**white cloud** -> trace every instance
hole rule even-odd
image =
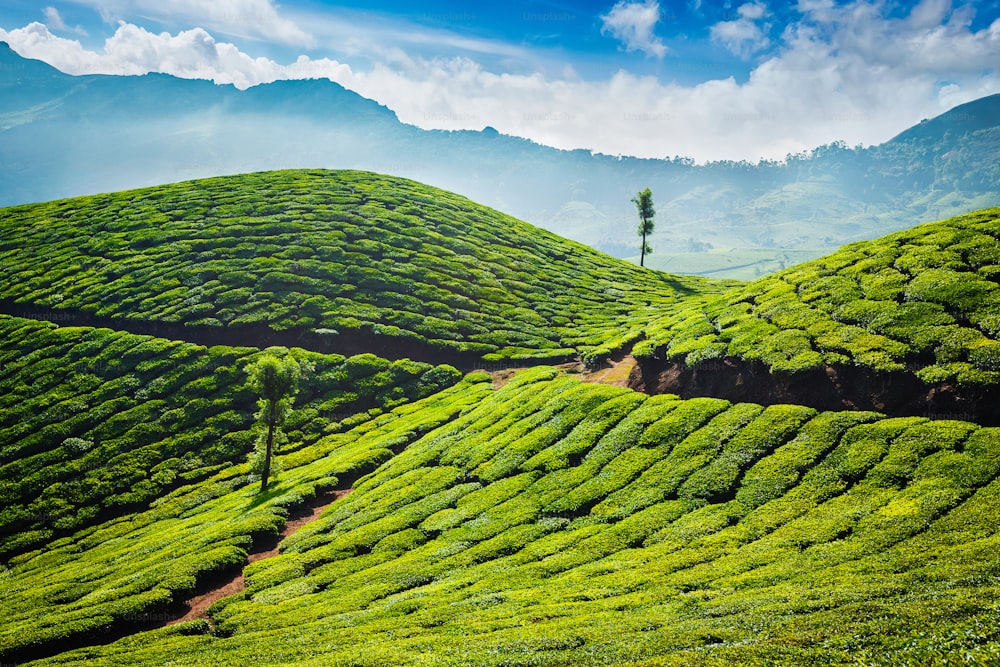
[[[658,58],[663,58],[668,49],[662,41],[654,35],[654,29],[660,18],[660,6],[656,0],[646,0],[642,2],[630,2],[623,0],[617,2],[608,14],[601,17],[603,22],[602,33],[609,33],[616,39],[622,42],[628,51],[639,51]]]
[[[208,79],[221,84],[232,84],[243,88],[280,79],[331,77],[338,76],[346,66],[328,59],[312,60],[301,56],[296,63],[282,66],[269,59],[251,57],[232,44],[218,41],[204,29],[196,28],[173,35],[166,33],[155,34],[133,24],[121,23],[113,36],[106,40],[102,52],[88,51],[77,41],[56,36],[42,23],[33,23],[23,28],[7,31],[0,29],[0,39],[7,41],[19,54],[43,60],[70,74],[98,74],[139,75],[151,72],[162,72],[185,78]]]
[[[711,39],[721,44],[731,52],[743,58],[749,58],[753,53],[766,49],[770,44],[766,32],[770,26],[757,23],[767,15],[766,7],[763,3],[753,2],[741,5],[737,11],[739,18],[733,20],[720,22],[711,27],[710,31]]]
[[[52,30],[66,32],[70,32],[81,35],[86,36],[88,32],[79,26],[71,27],[66,24],[63,19],[57,8],[49,6],[43,9],[46,25]]]
[[[248,38],[271,40],[287,45],[311,47],[315,45],[315,38],[290,19],[279,14],[278,8],[272,0],[73,0],[98,10],[107,22],[116,23],[134,15],[151,18],[165,24],[199,26],[224,34]]]
[[[741,18],[748,20],[756,20],[764,17],[767,12],[766,6],[761,2],[754,2],[741,5],[738,9],[737,12]]]
[[[428,128],[479,129],[488,124],[501,131],[562,148],[591,148],[605,153],[660,157],[683,154],[700,160],[777,158],[837,140],[864,144],[882,142],[924,117],[939,115],[953,106],[1000,90],[1000,21],[974,32],[967,10],[941,12],[938,0],[926,0],[905,17],[887,18],[883,5],[857,0],[846,6],[815,0],[801,3],[802,19],[787,28],[777,49],[755,66],[747,82],[729,78],[685,86],[620,71],[606,80],[584,81],[573,75],[519,74],[491,71],[471,58],[424,59],[401,52],[364,71],[334,60],[302,57],[288,65],[250,56],[201,29],[155,34],[131,24],[121,24],[100,52],[89,51],[75,41],[57,37],[40,23],[0,34],[20,54],[45,60],[71,73],[139,73],[157,71],[245,86],[286,78],[328,78],[392,108],[403,121]],[[748,7],[740,17],[749,18],[758,10]]]
[[[43,12],[45,16],[48,27],[54,30],[65,30],[67,27],[58,11],[55,7],[51,6],[44,8]]]

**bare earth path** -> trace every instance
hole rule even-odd
[[[591,371],[584,371],[580,379],[586,382],[611,385],[616,386],[627,387],[631,372],[637,365],[636,361],[632,355],[620,352],[604,363],[604,367]]]
[[[620,351],[596,369],[589,369],[579,362],[565,363],[555,367],[585,382],[627,387],[629,376],[636,365],[635,359],[625,351]],[[184,602],[187,610],[182,616],[166,624],[171,625],[202,618],[208,619],[207,611],[216,601],[243,591],[245,587],[245,579],[242,571],[213,582],[210,589]],[[280,543],[304,525],[313,521],[332,503],[350,493],[351,489],[333,491],[320,496],[297,516],[291,517],[280,532],[277,542],[273,548],[249,553],[247,559],[249,563],[278,555]],[[517,368],[492,372],[495,387],[503,386],[518,372],[525,369]]]
[[[276,544],[273,548],[248,554],[248,564],[278,555],[280,543],[305,525],[317,519],[330,504],[350,493],[352,489],[329,491],[317,497],[314,503],[301,510],[301,514],[291,516],[280,532]],[[171,625],[207,617],[207,610],[218,600],[243,591],[246,584],[242,568],[239,573],[213,584],[212,588],[188,600],[183,604],[190,609],[181,617],[166,623]]]
[[[596,369],[589,369],[581,362],[572,362],[554,366],[556,368],[584,382],[625,387],[629,386],[629,378],[632,371],[637,365],[633,356],[624,350],[618,352]],[[491,372],[494,386],[498,388],[503,386],[515,375],[522,370],[526,370],[529,366],[521,368],[513,368]]]

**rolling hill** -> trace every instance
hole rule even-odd
[[[207,347],[104,329],[55,325],[49,322],[0,316],[0,531],[0,559],[38,547],[57,537],[142,509],[165,494],[242,463],[253,446],[253,414],[257,397],[246,387],[245,366],[262,353],[256,348]],[[364,420],[384,409],[437,391],[457,382],[461,374],[453,368],[406,361],[390,362],[370,354],[348,357],[295,350],[297,357],[311,369],[311,382],[299,396],[288,429],[299,444],[311,444],[323,434],[358,416]]]
[[[1000,209],[986,210],[861,243],[753,282],[711,281],[640,269],[454,195],[404,179],[352,171],[295,170],[226,177],[0,210],[0,453],[0,662],[37,665],[640,665],[992,664],[999,661],[1000,436],[995,362]],[[259,494],[246,461],[253,437],[246,365],[276,343],[309,367],[277,457],[281,471],[268,493]],[[596,364],[633,346],[639,362],[630,388],[583,382],[546,363],[572,359]]]
[[[1000,209],[990,209],[847,246],[835,253],[730,290],[710,303],[672,311],[645,330],[648,338],[634,349],[641,360],[645,387],[691,395],[755,395],[758,400],[795,400],[823,407],[859,407],[908,414],[939,414],[999,424],[996,387],[1000,381],[1000,264]]]
[[[403,356],[472,367],[484,361],[535,358],[563,361],[576,355],[599,356],[639,337],[639,329],[656,311],[685,298],[716,291],[729,283],[647,272],[441,190],[401,179],[361,172],[285,171],[195,181],[149,189],[8,208],[0,212],[0,295],[11,315],[45,315],[64,322],[118,327],[164,325],[138,331],[262,346],[262,340],[284,345],[308,343],[316,351]]]
[[[312,168],[361,169],[403,176],[453,191],[551,231],[623,258],[637,254],[636,215],[629,198],[647,186],[652,188],[660,216],[653,238],[652,266],[667,271],[751,279],[827,253],[849,241],[875,238],[910,226],[1000,204],[1000,95],[976,100],[914,127],[875,147],[850,147],[838,142],[780,162],[718,162],[696,166],[691,159],[641,159],[553,149],[490,130],[453,132],[426,131],[401,123],[392,111],[326,80],[276,82],[239,91],[233,87],[166,76],[68,76],[38,61],[24,59],[0,42],[0,206],[156,185],[182,180],[275,169]]]
[[[957,652],[978,664],[997,657],[995,583],[1000,432],[970,423],[815,410],[791,405],[765,407],[717,400],[650,397],[625,389],[583,384],[539,368],[494,391],[482,375],[344,434],[331,436],[286,457],[281,483],[268,498],[258,499],[230,472],[166,498],[149,511],[89,531],[11,561],[2,606],[6,621],[0,643],[6,660],[61,654],[36,664],[345,664],[360,665],[777,664],[926,664]],[[276,531],[286,507],[357,467],[359,461],[382,462],[319,519],[283,542],[280,554],[247,567],[245,591],[215,603],[206,618],[171,624],[185,613],[184,598],[211,572],[239,566],[256,535]],[[62,652],[99,628],[134,628],[163,625],[112,644]]]

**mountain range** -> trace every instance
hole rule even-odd
[[[838,142],[780,161],[695,163],[688,158],[644,159],[554,149],[485,128],[481,131],[427,131],[401,122],[389,109],[326,80],[280,81],[244,89],[159,74],[140,76],[69,76],[39,61],[23,58],[0,42],[0,206],[161,184],[185,179],[284,168],[350,168],[404,176],[447,189],[613,255],[628,258],[637,255],[636,218],[630,199],[642,187],[652,188],[658,213],[649,266],[675,272],[747,279],[825,254],[846,242],[873,238],[916,224],[1000,204],[1000,95],[982,98],[905,130],[882,145],[852,148]]]

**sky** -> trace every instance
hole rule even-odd
[[[683,156],[699,161],[777,159],[838,140],[851,146],[881,143],[924,118],[934,117],[961,103],[1000,92],[1000,0],[970,2],[863,0],[734,1],[684,0],[508,0],[496,2],[346,0],[4,0],[0,5],[0,38],[23,56],[43,60],[67,73],[131,75],[160,72],[245,88],[280,79],[327,78],[391,108],[402,121],[428,129],[493,129],[555,147],[652,158]]]

